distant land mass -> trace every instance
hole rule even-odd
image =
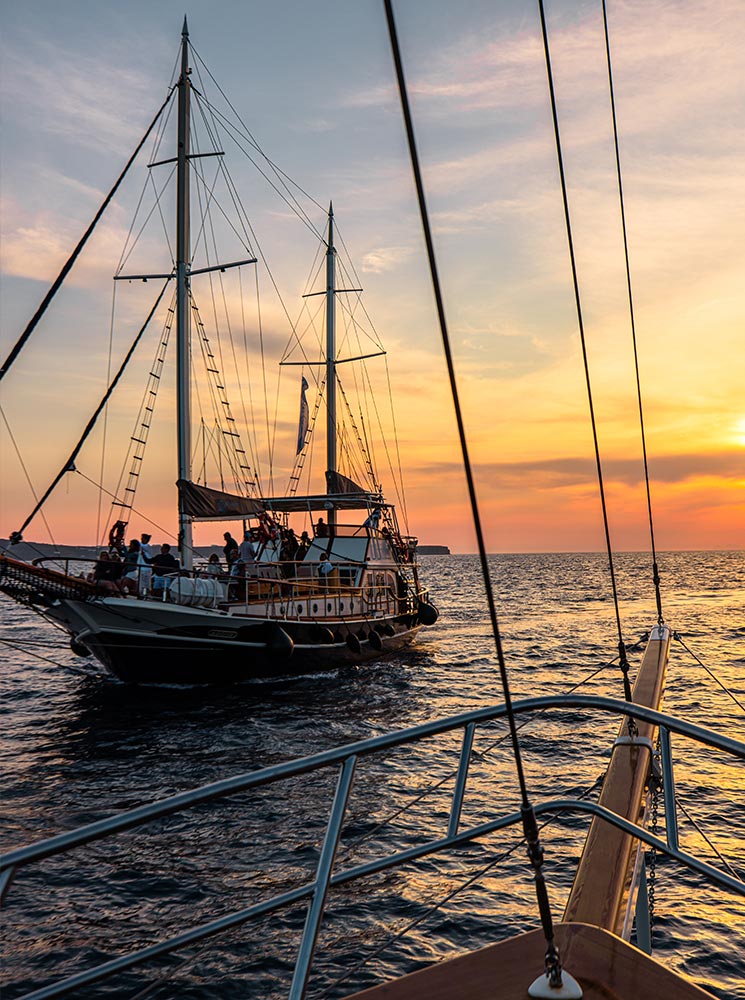
[[[430,555],[451,555],[449,547],[442,545],[418,545],[416,550],[417,554]]]
[[[0,552],[12,558],[27,562],[43,557],[58,557],[64,559],[96,559],[100,551],[99,547],[65,545],[55,545],[48,543],[27,542],[23,541],[11,546],[8,539],[0,537]]]

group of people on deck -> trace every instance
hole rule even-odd
[[[179,560],[172,554],[169,543],[163,543],[158,552],[153,552],[150,534],[142,532],[139,539],[131,539],[127,546],[124,541],[125,522],[116,522],[110,533],[108,550],[102,551],[88,580],[106,593],[162,596],[168,592],[173,579],[181,572]],[[206,565],[198,569],[199,576],[214,577],[225,575],[238,578],[248,575],[248,567],[258,562],[267,544],[279,545],[278,555],[282,574],[289,578],[297,573],[296,565],[305,559],[313,540],[306,530],[297,536],[292,528],[280,526],[263,512],[255,528],[246,530],[240,543],[228,532],[223,533],[224,566],[216,552],[211,554]],[[334,537],[334,526],[325,522],[320,516],[312,528],[316,539],[330,539]],[[382,534],[390,538],[403,561],[411,557],[401,537],[383,526]],[[375,507],[362,526],[379,532],[382,515],[381,508]],[[321,553],[318,572],[327,576],[334,568],[327,553]]]
[[[171,578],[180,571],[180,563],[171,553],[171,546],[167,543],[161,544],[159,552],[153,553],[150,534],[142,533],[139,540],[133,538],[126,547],[122,537],[112,540],[108,550],[101,551],[93,570],[88,577],[89,581],[95,583],[99,589],[111,594],[143,594],[150,591],[155,595],[167,589]]]
[[[246,567],[258,561],[267,541],[279,542],[279,560],[282,565],[283,574],[287,576],[293,575],[293,563],[302,562],[311,546],[311,539],[307,531],[303,531],[298,539],[293,529],[274,525],[272,533],[262,532],[261,522],[259,528],[245,531],[243,541],[239,544],[228,531],[223,536],[225,543],[223,550],[229,575],[234,576],[246,576]],[[219,567],[218,556],[212,555],[210,561],[214,559]]]

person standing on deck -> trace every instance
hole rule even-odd
[[[229,574],[233,565],[239,557],[239,545],[229,532],[225,532],[224,534],[225,546],[222,548],[224,553]]]
[[[239,572],[245,574],[245,569],[247,565],[255,563],[256,559],[256,550],[251,539],[251,533],[247,529],[244,533],[244,538],[238,550],[238,557],[237,561],[239,565]]]
[[[151,566],[153,558],[152,548],[150,544],[151,535],[143,532],[140,537],[140,547],[138,564],[140,568],[139,579],[140,587],[140,591],[143,595],[150,589],[152,577],[152,571]]]

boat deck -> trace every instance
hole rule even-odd
[[[545,946],[542,931],[536,930],[429,967],[388,983],[356,993],[346,1000],[528,1000],[528,987],[543,971],[542,962]],[[702,1000],[712,1000],[710,994],[609,932],[581,923],[562,923],[555,926],[556,941],[560,950],[563,965],[583,987],[583,1000]]]

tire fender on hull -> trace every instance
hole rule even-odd
[[[275,625],[272,629],[269,637],[266,642],[266,648],[273,656],[284,659],[289,659],[294,651],[294,642],[287,632],[278,625]]]
[[[426,626],[431,626],[435,624],[439,617],[439,613],[436,607],[432,604],[422,601],[418,601],[418,613],[419,621]]]

